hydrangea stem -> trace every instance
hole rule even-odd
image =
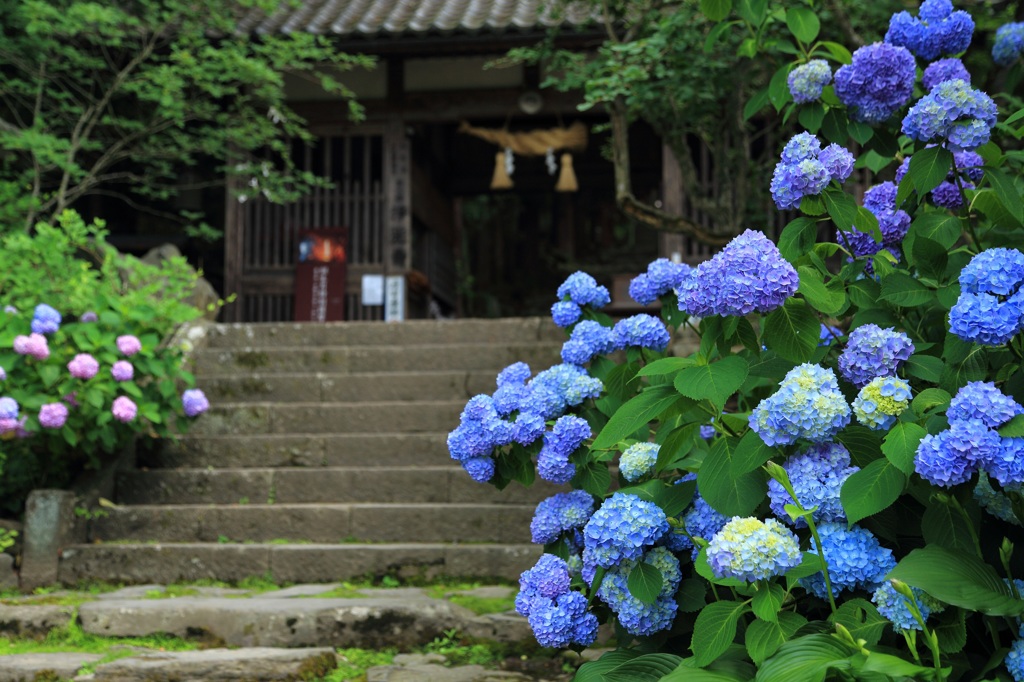
[[[967,527],[978,557],[983,559],[982,551],[979,538],[975,529],[972,521],[966,511],[955,496],[949,495],[951,503],[963,519]]]

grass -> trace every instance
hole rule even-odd
[[[114,648],[138,647],[162,651],[175,651],[192,650],[198,648],[198,644],[180,638],[164,635],[157,635],[144,637],[122,638],[104,637],[85,633],[77,623],[73,621],[66,625],[50,630],[42,641],[27,639],[11,639],[0,637],[0,656],[27,653],[44,653],[67,652],[109,654],[122,652],[111,652]]]

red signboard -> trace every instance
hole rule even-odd
[[[347,228],[324,228],[299,232],[299,250],[296,267],[295,286],[295,320],[316,322],[339,321],[344,319],[344,299],[345,295]]]

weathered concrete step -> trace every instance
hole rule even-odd
[[[212,402],[338,402],[430,401],[465,400],[477,394],[495,392],[496,371],[423,371],[414,372],[341,374],[335,373],[283,373],[218,376],[205,373],[202,378],[203,390]]]
[[[460,467],[449,460],[447,465],[439,466],[301,468],[185,469],[120,472],[116,482],[117,501],[122,504],[216,504],[404,502],[409,503],[535,504],[564,488],[539,479],[529,488],[513,483],[500,492],[490,485],[476,482]]]
[[[189,432],[198,435],[244,435],[267,434],[379,432],[384,433],[418,433],[450,430],[457,425],[466,401],[440,401],[420,403],[401,402],[319,403],[222,403],[214,406],[196,420]]]
[[[176,440],[157,441],[155,449],[139,453],[139,465],[152,468],[203,467],[239,468],[243,467],[400,466],[413,465],[436,466],[452,463],[446,444],[447,432],[440,431],[432,433],[401,434],[396,433],[298,434],[275,434],[251,435],[241,434],[206,436],[189,435]]]
[[[392,575],[401,578],[435,579],[442,576],[517,580],[522,572],[533,566],[543,549],[537,545],[414,543],[392,544],[232,544],[186,543],[142,544],[127,543],[73,545],[63,549],[58,576],[60,583],[72,585],[87,580],[136,584],[169,583],[207,579],[239,581],[249,577],[269,574],[278,582],[330,582],[372,576]]]
[[[420,344],[413,346],[313,346],[308,344],[274,348],[242,347],[209,349],[199,348],[193,355],[193,369],[198,376],[233,374],[315,372],[340,373],[407,372],[429,368],[436,371],[497,371],[514,362],[524,361],[536,372],[560,362],[561,343],[533,343],[479,344],[464,343],[460,344]]]
[[[220,506],[176,504],[121,506],[90,522],[90,536],[94,541],[227,542],[289,540],[295,542],[339,543],[344,542],[468,542],[523,543],[531,541],[529,527],[534,511],[534,505],[443,504],[292,504]]]
[[[289,682],[300,680],[323,678],[337,668],[337,656],[332,648],[281,649],[266,647],[251,647],[242,649],[214,649],[172,652],[151,652],[117,660],[96,667],[92,682],[149,682],[153,680],[203,680],[209,682]]]
[[[320,324],[285,323],[241,324],[220,324],[206,326],[205,342],[209,347],[222,348],[315,345],[319,346],[342,345],[407,345],[457,343],[523,343],[543,341],[560,342],[565,339],[565,332],[552,323],[551,318],[474,319],[443,321],[419,320],[396,323],[364,322],[344,322]]]

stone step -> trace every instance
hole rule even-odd
[[[447,431],[410,434],[390,433],[302,434],[224,435],[206,436],[188,435],[175,440],[157,441],[152,449],[139,451],[139,465],[151,468],[204,467],[224,468],[261,467],[277,467],[406,466],[411,465],[438,466],[452,463],[446,444]]]
[[[414,346],[379,345],[373,346],[315,346],[308,344],[267,348],[238,346],[233,348],[198,348],[192,356],[193,370],[200,377],[210,376],[282,373],[331,373],[414,372],[428,368],[434,371],[490,371],[496,373],[508,365],[519,361],[526,362],[535,373],[560,362],[561,343],[509,343],[499,344],[418,344]]]
[[[117,502],[123,505],[198,504],[382,503],[461,503],[506,505],[511,504],[535,504],[564,488],[539,479],[529,489],[515,482],[499,492],[492,485],[475,482],[460,466],[451,464],[443,466],[287,468],[209,469],[164,469],[148,471],[122,471],[116,478]]]
[[[517,580],[522,572],[532,567],[543,550],[540,546],[531,544],[384,543],[372,544],[313,544],[120,543],[70,545],[61,552],[58,581],[68,586],[87,581],[133,584],[171,583],[207,579],[234,582],[255,576],[270,576],[277,582],[330,582],[388,575],[404,579],[436,580],[441,577]]]
[[[283,373],[217,376],[204,373],[202,378],[203,390],[212,403],[227,402],[345,402],[430,401],[467,400],[475,395],[495,392],[496,371],[414,372],[340,374],[336,373]]]
[[[405,345],[463,343],[496,343],[563,342],[566,334],[548,318],[529,318],[471,319],[445,321],[415,320],[398,323],[366,322],[336,322],[319,324],[301,323],[224,324],[208,325],[205,329],[205,344],[214,348],[257,347],[312,345],[321,346],[344,345]]]
[[[195,421],[190,429],[190,434],[201,435],[311,434],[335,434],[359,432],[396,433],[415,433],[447,431],[457,427],[466,400],[415,403],[408,402],[290,403],[227,403],[215,404]]]
[[[534,505],[452,504],[366,504],[184,505],[136,505],[107,510],[107,514],[90,522],[91,540],[107,542],[267,542],[276,540],[306,543],[424,542],[428,543],[459,542],[530,543],[529,527],[534,511]]]

